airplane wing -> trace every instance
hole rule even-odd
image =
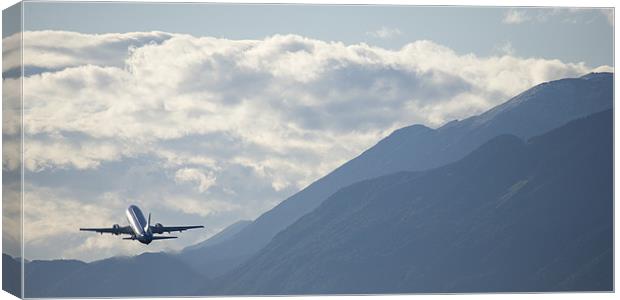
[[[177,232],[175,231],[181,232],[186,230],[199,228],[203,228],[205,227],[201,225],[197,226],[162,226],[154,225],[156,226],[151,226],[151,231],[154,233],[161,233],[159,234],[166,232]]]
[[[175,236],[153,236],[152,239],[153,240],[174,239],[179,238]],[[132,236],[132,237],[121,238],[124,240],[135,240],[136,238]]]
[[[133,235],[133,232],[130,226],[112,226],[114,227],[106,228],[81,228],[78,230],[83,231],[91,231],[103,234],[104,233],[109,233],[114,235],[125,234]]]
[[[153,236],[152,239],[155,240],[171,239],[175,239],[178,237],[174,236]]]

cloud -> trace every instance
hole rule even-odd
[[[125,58],[133,48],[151,44],[158,44],[170,38],[171,34],[160,32],[140,32],[96,34],[84,34],[75,32],[57,31],[32,31],[23,35],[24,55],[23,59],[25,68],[34,67],[44,70],[56,70],[74,66],[91,64],[92,65],[123,66]],[[3,64],[3,72],[18,67],[22,59],[18,59],[21,39],[20,35],[16,34],[3,39],[3,53],[7,64]]]
[[[506,12],[502,21],[503,23],[508,24],[520,24],[528,21],[532,19],[531,18],[524,10],[522,10],[511,9]]]
[[[525,8],[523,9],[510,9],[505,12],[502,22],[506,24],[538,23],[555,22],[577,24],[585,24],[593,22],[597,18],[603,17],[609,24],[613,26],[613,9],[567,8]]]
[[[102,198],[88,201],[82,201],[71,196],[69,192],[61,188],[42,188],[27,183],[24,187],[24,220],[23,224],[24,258],[60,258],[67,257],[84,259],[93,254],[88,252],[74,253],[73,249],[80,247],[82,239],[92,236],[77,230],[81,227],[108,227],[115,223],[122,224],[123,220],[122,208],[118,208],[113,202],[101,203]],[[115,253],[130,253],[123,243],[117,243]]]
[[[115,161],[121,159],[122,156],[130,156],[134,149],[125,149],[116,143],[96,140],[86,140],[81,142],[77,142],[68,137],[63,136],[55,139],[34,139],[27,141],[27,147],[25,147],[23,164],[25,168],[32,171],[36,171],[48,168],[74,168],[79,170],[97,168],[102,161]]]
[[[276,190],[292,186],[299,188],[324,174],[346,159],[354,156],[396,128],[415,123],[437,126],[454,118],[462,118],[489,108],[535,84],[567,76],[577,76],[592,70],[583,64],[540,59],[523,59],[510,56],[485,58],[472,55],[459,55],[448,48],[429,41],[417,41],[395,51],[359,44],[351,45],[310,39],[294,35],[278,35],[261,40],[233,40],[158,33],[165,41],[129,47],[130,52],[116,51],[125,64],[117,67],[112,56],[105,59],[110,65],[83,64],[81,55],[64,62],[72,66],[57,71],[32,75],[24,79],[25,100],[26,168],[31,171],[56,168],[97,169],[101,163],[154,154],[172,169],[194,165],[216,170],[224,162],[250,167],[261,176],[271,177]],[[80,35],[83,46],[76,41],[70,46],[85,47],[95,44],[103,47],[100,36],[94,35],[95,43]],[[179,147],[182,140],[193,137],[202,147]],[[46,32],[49,39],[54,41],[66,36],[65,32]],[[128,38],[122,34],[117,37],[105,36],[114,46]],[[26,32],[26,41],[31,34],[43,38],[38,32]],[[209,179],[198,184],[205,190]]]
[[[7,177],[7,173],[3,171],[2,206],[2,222],[3,230],[2,234],[3,252],[15,257],[21,256],[22,228],[22,212],[21,185],[17,182],[9,183]]]
[[[192,182],[197,184],[197,188],[199,192],[204,193],[212,186],[216,183],[216,178],[212,172],[205,173],[197,169],[193,168],[184,168],[176,171],[175,176],[175,180],[177,183]]]
[[[612,73],[614,72],[614,68],[613,67],[604,65],[605,66],[600,66],[596,68],[595,68],[591,71],[597,73],[600,72],[608,72]]]
[[[376,30],[366,32],[366,35],[376,38],[383,39],[389,39],[402,35],[402,33],[400,29],[396,28],[392,28],[384,26]]]
[[[494,51],[500,54],[501,55],[506,55],[511,56],[515,54],[515,50],[511,42],[510,41],[506,41],[494,47]]]
[[[152,212],[163,222],[208,224],[209,230],[223,227],[240,219],[252,219],[360,153],[397,128],[416,123],[437,126],[453,119],[461,119],[486,110],[538,83],[588,73],[594,68],[578,62],[516,57],[509,53],[501,56],[479,57],[472,54],[458,54],[449,48],[430,41],[415,41],[395,51],[367,45],[323,41],[295,35],[277,35],[258,40],[237,40],[164,33],[146,33],[91,35],[76,34],[69,46],[57,42],[75,34],[72,32],[24,32],[25,52],[44,54],[49,60],[32,59],[31,68],[47,70],[24,77],[24,146],[26,174],[31,186],[28,194],[32,212],[29,223],[44,226],[51,222],[62,222],[39,233],[31,228],[26,232],[29,244],[40,257],[80,255],[54,243],[65,234],[75,232],[75,224],[111,225],[128,203],[135,203]],[[90,250],[83,257],[92,258],[100,254],[135,253],[133,246],[120,246],[115,239],[98,240],[82,235],[70,240],[71,249]],[[175,250],[212,232],[194,232],[169,244]],[[5,91],[7,98],[18,99],[18,89],[10,88]],[[88,215],[99,214],[96,207],[107,207],[97,219],[88,219]],[[19,165],[8,159],[2,165],[9,170]],[[62,216],[67,210],[75,214],[63,221]],[[89,49],[107,49],[94,54],[87,53]],[[5,79],[4,83],[16,85],[14,79]]]

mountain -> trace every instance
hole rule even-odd
[[[208,286],[206,279],[195,272],[188,266],[171,255],[163,253],[146,253],[131,257],[116,257],[88,263],[72,260],[33,261],[25,264],[25,297],[122,297],[145,296],[182,296],[187,295],[200,287]]]
[[[240,231],[253,221],[247,220],[240,220],[228,226],[218,233],[214,235],[206,240],[197,244],[187,247],[182,250],[182,253],[186,253],[192,251],[205,247],[211,246],[225,241],[231,238]]]
[[[217,290],[204,291],[216,294],[278,294],[499,292],[565,291],[613,291],[613,115],[611,109],[572,122],[526,142],[514,135],[501,135],[492,139],[462,159],[443,167],[421,172],[401,172],[357,183],[339,190],[317,208],[280,233],[264,248],[252,258],[216,283]]]
[[[244,228],[253,221],[243,220],[234,223],[210,238],[197,244],[185,248],[175,256],[189,265],[194,265],[202,260],[204,249],[208,249],[208,248],[231,239]],[[228,269],[229,262],[226,260],[221,260],[210,264],[211,271],[221,269]]]
[[[4,253],[2,255],[2,289],[8,292],[17,297],[20,297],[21,293],[21,261],[8,255]]]
[[[191,252],[192,257],[201,257],[193,265],[196,270],[210,277],[215,277],[226,273],[246,260],[269,243],[275,235],[317,207],[328,197],[341,188],[356,182],[400,171],[418,171],[438,167],[460,159],[493,137],[503,134],[510,134],[526,139],[560,126],[572,120],[611,108],[613,100],[613,73],[594,73],[578,78],[564,79],[541,84],[482,114],[460,121],[453,121],[437,129],[433,129],[420,125],[415,125],[397,130],[374,146],[358,156],[284,201],[252,222],[231,238],[224,242],[206,246]]]
[[[64,259],[47,261],[41,260],[34,260],[25,264],[25,272],[24,276],[25,284],[25,295],[28,297],[45,297],[59,285],[66,278],[87,265],[87,263],[76,260],[65,260]]]

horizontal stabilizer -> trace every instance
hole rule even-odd
[[[154,240],[169,239],[174,239],[178,237],[175,236],[153,236],[152,239]]]

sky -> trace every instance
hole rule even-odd
[[[281,5],[64,3],[26,2],[24,14],[24,160],[25,258],[30,259],[74,258],[89,261],[116,255],[132,255],[147,251],[173,251],[198,242],[240,220],[252,220],[317,179],[364,151],[397,128],[417,123],[436,128],[449,121],[478,114],[539,83],[560,78],[580,76],[593,71],[613,71],[613,27],[609,10],[601,9]],[[123,209],[134,203],[165,225],[206,225],[205,230],[183,232],[178,239],[145,246],[116,237],[77,232],[78,227],[125,225]],[[4,89],[7,99],[18,99],[19,81],[10,76],[19,65],[9,59],[18,57],[19,37],[4,27],[3,50],[8,60],[3,65]],[[5,119],[3,134],[8,145],[20,130]],[[3,157],[3,171],[10,173],[19,168],[18,157]]]
[[[420,40],[430,40],[450,48],[461,54],[472,53],[485,56],[507,52],[526,57],[536,57],[574,62],[584,61],[590,65],[612,65],[612,42],[611,9],[587,9],[479,7],[429,7],[394,5],[389,6],[373,5],[241,5],[196,3],[190,4],[132,3],[48,3],[30,2],[25,5],[25,30],[65,30],[86,33],[98,33],[144,31],[160,31],[236,39],[261,39],[276,34],[295,34],[326,41],[338,41],[348,44],[365,43],[389,49],[398,49],[411,41]]]

